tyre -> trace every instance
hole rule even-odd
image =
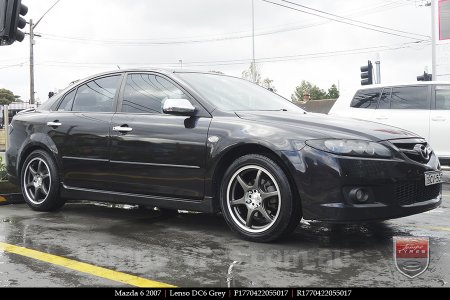
[[[51,156],[46,151],[38,150],[31,153],[24,162],[21,172],[21,188],[23,196],[28,206],[37,211],[51,211],[59,209],[65,204],[65,200],[59,196],[59,191],[60,183],[58,170],[56,164]]]
[[[269,158],[261,155],[251,154],[242,157],[233,162],[224,175],[220,190],[220,202],[223,215],[230,228],[247,240],[258,242],[269,242],[284,237],[293,231],[301,220],[300,200],[296,198],[288,179],[282,168],[275,162]]]

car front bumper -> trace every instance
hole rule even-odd
[[[433,154],[428,163],[420,163],[405,157],[398,157],[391,159],[379,159],[339,156],[314,149],[307,146],[299,151],[287,151],[282,153],[282,158],[288,162],[299,192],[303,215],[305,219],[340,222],[383,220],[407,216],[430,210],[439,206],[442,201],[442,184],[425,186],[424,173],[428,171],[436,171],[440,169],[439,159]],[[351,190],[362,188],[369,196],[368,200],[362,203],[351,197]]]

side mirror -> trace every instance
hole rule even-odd
[[[184,115],[193,116],[196,110],[189,100],[185,99],[165,99],[163,103],[163,111],[165,114]]]

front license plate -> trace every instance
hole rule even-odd
[[[425,172],[425,186],[428,186],[436,184],[443,183],[443,173],[440,171],[434,171],[430,172]]]

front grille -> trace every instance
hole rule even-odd
[[[441,192],[442,186],[441,184],[437,184],[429,186],[425,186],[423,182],[412,182],[406,183],[397,184],[395,188],[395,195],[399,205],[408,205],[433,199],[439,196]]]
[[[401,152],[410,159],[417,162],[422,163],[426,163],[430,160],[429,159],[427,160],[422,157],[420,153],[414,150],[415,146],[420,144],[421,145],[425,147],[429,147],[429,144],[423,139],[408,139],[406,140],[401,140],[391,141],[400,151]]]

